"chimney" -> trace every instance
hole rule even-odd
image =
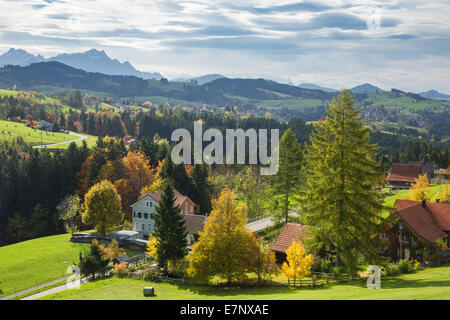
[[[426,206],[426,199],[422,199],[422,207],[425,208]]]
[[[439,203],[440,202],[440,198],[436,198],[436,203]]]

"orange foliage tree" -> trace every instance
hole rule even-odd
[[[130,152],[122,159],[124,167],[124,174],[122,179],[117,180],[114,184],[122,198],[123,211],[125,212],[126,218],[131,219],[131,212],[130,205],[136,201],[140,194],[141,189],[145,186],[151,184],[154,177],[154,171],[150,168],[148,159],[141,152]]]

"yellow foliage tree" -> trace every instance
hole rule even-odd
[[[437,195],[436,198],[437,199],[442,202],[446,202],[444,201],[450,202],[450,182],[446,182],[448,183],[444,185],[442,192]]]
[[[411,200],[420,200],[427,199],[429,194],[429,182],[428,178],[426,174],[422,175],[418,175],[420,176],[414,180],[416,181],[412,184],[412,187],[409,192],[410,201]]]
[[[95,225],[96,232],[104,235],[110,232],[113,226],[119,225],[122,222],[123,218],[121,198],[113,184],[107,180],[104,180],[91,187],[85,196],[85,202],[84,204],[85,210],[82,214],[82,222],[88,225]]]
[[[187,271],[189,276],[193,278],[207,280],[214,275],[218,275],[227,280],[228,286],[235,279],[240,279],[244,277],[247,270],[251,268],[250,262],[252,238],[252,232],[247,226],[246,210],[245,206],[237,204],[236,196],[229,188],[225,188],[220,195],[218,199],[213,200],[213,208],[207,222],[205,223],[203,232],[199,232],[199,240],[194,244],[192,252],[188,257],[190,265]]]
[[[287,262],[284,262],[281,269],[285,276],[290,279],[294,280],[294,285],[296,280],[300,280],[304,278],[310,271],[311,267],[313,263],[313,256],[310,254],[305,256],[305,250],[303,246],[299,242],[293,241],[292,245],[286,250]]]
[[[145,253],[155,259],[157,259],[157,247],[158,239],[152,235],[150,235],[149,238],[149,240],[147,244],[147,250]]]

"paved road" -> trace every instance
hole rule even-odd
[[[33,148],[41,148],[39,149],[50,147],[66,144],[73,143],[71,142],[76,142],[88,139],[88,137],[83,135],[71,132],[67,133],[70,135],[76,136],[79,138],[74,140],[57,143],[48,144],[33,146]]]
[[[71,275],[54,280],[50,282],[46,283],[36,286],[30,288],[14,293],[7,296],[1,297],[0,300],[7,300],[19,295],[20,295],[36,290],[65,280],[69,278],[70,276]]]
[[[255,221],[247,224],[247,226],[255,232],[261,230],[265,228],[273,225],[272,217],[270,216],[259,220]]]

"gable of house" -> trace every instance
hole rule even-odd
[[[392,213],[399,217],[408,227],[411,230],[419,237],[430,243],[442,238],[447,238],[450,230],[450,203],[434,203],[423,201],[402,200],[398,199],[393,206],[397,209]]]
[[[391,185],[407,186],[414,182],[422,172],[421,166],[416,164],[411,164],[393,163],[388,176],[388,180]]]

